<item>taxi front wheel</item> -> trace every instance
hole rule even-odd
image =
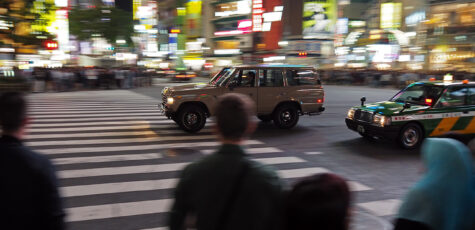
[[[399,134],[398,140],[398,144],[402,147],[406,149],[413,149],[419,146],[421,143],[423,139],[423,134],[422,129],[418,124],[414,123],[409,123],[402,128]]]

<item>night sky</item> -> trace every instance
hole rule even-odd
[[[132,0],[115,0],[115,3],[116,7],[129,12],[132,12]]]

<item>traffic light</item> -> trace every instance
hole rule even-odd
[[[306,57],[307,56],[307,52],[299,52],[298,55],[300,57]]]
[[[44,42],[44,47],[49,50],[54,50],[58,49],[58,43],[55,41],[50,41],[52,40]]]

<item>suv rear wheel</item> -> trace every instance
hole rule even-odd
[[[419,146],[423,140],[423,133],[421,128],[418,124],[414,123],[410,123],[406,125],[401,129],[399,136],[397,140],[399,145],[404,148],[407,149],[413,149]]]
[[[274,124],[278,127],[282,129],[289,129],[293,127],[298,123],[299,117],[298,109],[294,105],[290,104],[285,104],[280,106],[274,111],[273,118]]]
[[[176,118],[176,121],[181,128],[185,131],[187,132],[194,133],[199,131],[205,126],[206,120],[206,115],[204,110],[200,106],[192,105],[188,105],[181,109],[180,110]]]

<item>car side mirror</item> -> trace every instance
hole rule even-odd
[[[407,109],[411,108],[411,104],[408,102],[406,102],[403,107],[405,109]]]
[[[365,100],[366,102],[366,97],[362,97],[360,100],[361,102],[361,106],[364,106]]]

